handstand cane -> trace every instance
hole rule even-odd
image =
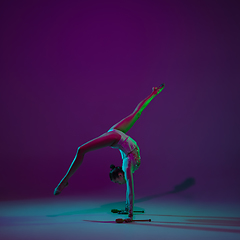
[[[111,212],[114,213],[119,213],[122,214],[120,213],[125,211],[124,210],[114,209],[112,209]],[[132,211],[135,213],[144,213],[144,210],[139,210],[141,211]],[[126,213],[126,214],[127,214],[128,213]],[[125,213],[124,213],[124,214],[125,214]]]
[[[146,219],[148,220],[132,220],[132,222],[137,222],[135,221],[140,222],[151,222],[151,219]],[[116,223],[120,223],[127,222],[123,219],[119,218],[120,219],[116,219]]]

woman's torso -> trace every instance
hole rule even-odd
[[[121,136],[120,140],[112,145],[111,147],[119,150],[121,154],[123,161],[123,163],[122,168],[125,172],[128,165],[128,162],[131,161],[132,163],[133,168],[133,172],[137,170],[140,165],[140,151],[138,146],[136,142],[130,137],[121,131],[116,129],[111,129],[107,132],[113,131],[116,132]]]

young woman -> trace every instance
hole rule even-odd
[[[110,146],[111,147],[119,150],[121,153],[123,161],[122,167],[116,167],[113,165],[109,166],[113,169],[110,172],[110,178],[112,182],[120,184],[127,184],[126,201],[126,206],[125,210],[129,218],[125,219],[127,222],[132,220],[133,214],[134,196],[133,173],[139,168],[140,164],[140,157],[139,148],[134,140],[125,134],[128,132],[128,131],[140,117],[142,112],[148,105],[164,88],[166,84],[163,84],[158,87],[152,88],[152,93],[146,98],[140,102],[133,112],[128,116],[110,128],[107,132],[96,138],[82,145],[78,148],[77,153],[67,173],[57,186],[54,191],[54,195],[60,194],[63,189],[68,185],[68,181],[73,174],[74,174],[81,164],[83,160],[84,156],[87,152]]]

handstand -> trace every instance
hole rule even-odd
[[[140,155],[139,148],[136,142],[131,138],[125,134],[134,124],[141,115],[142,112],[148,105],[164,88],[166,84],[163,84],[157,87],[152,88],[152,93],[146,98],[140,102],[133,112],[128,116],[110,128],[107,132],[96,138],[80,146],[77,151],[76,155],[68,171],[64,177],[57,186],[54,191],[54,195],[60,194],[63,189],[68,185],[68,181],[73,174],[74,174],[81,164],[86,153],[92,151],[102,148],[110,146],[110,147],[118,149],[121,153],[123,161],[122,167],[116,167],[113,165],[110,166],[111,170],[109,175],[112,182],[120,184],[127,184],[126,201],[126,206],[125,211],[128,212],[128,216],[129,218],[125,221],[132,221],[133,214],[134,196],[133,173],[139,168],[140,164]]]

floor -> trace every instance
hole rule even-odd
[[[124,239],[176,239],[192,240],[205,239],[231,240],[240,239],[240,210],[239,205],[214,203],[195,203],[184,201],[180,202],[172,199],[168,199],[162,200],[157,198],[146,201],[140,201],[136,200],[135,210],[144,210],[144,213],[136,213],[134,219],[137,220],[146,220],[151,219],[151,222],[143,221],[128,223],[116,223],[114,219],[126,217],[110,211],[114,208],[123,208],[125,202],[119,202],[115,199],[109,199],[99,196],[69,197],[63,196],[40,199],[12,201],[5,201],[0,203],[0,239],[5,240],[19,240],[49,239],[54,240],[69,239],[73,240],[78,239],[109,239],[113,240]]]

